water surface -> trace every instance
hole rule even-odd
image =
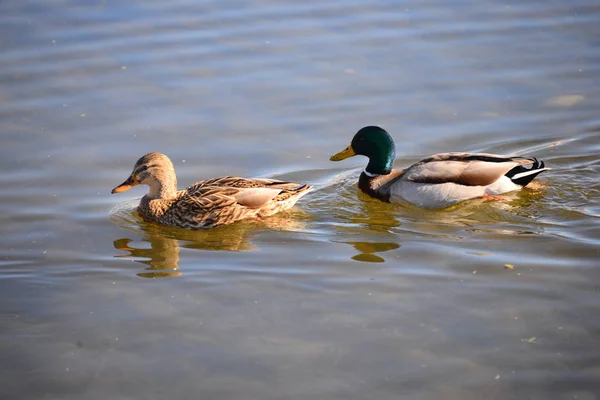
[[[600,392],[600,117],[600,41],[600,9],[594,1],[466,2],[328,1],[322,2],[240,1],[7,1],[0,3],[0,185],[0,319],[0,398],[9,399],[201,398],[206,399],[549,399],[597,399]],[[539,177],[545,189],[520,191],[503,202],[473,201],[448,210],[432,211],[381,203],[358,193],[355,182],[366,161],[358,157],[337,164],[327,158],[347,145],[360,126],[378,123],[395,136],[399,168],[439,151],[481,151],[542,157],[553,170]],[[316,188],[292,210],[260,222],[249,221],[200,233],[142,223],[133,210],[142,188],[112,196],[109,191],[127,177],[136,159],[152,150],[172,157],[181,187],[203,178],[224,175],[264,176],[308,182]]]

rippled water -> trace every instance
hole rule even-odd
[[[212,398],[217,399],[525,399],[597,399],[600,392],[600,97],[600,7],[593,1],[467,2],[330,1],[297,3],[276,1],[28,1],[7,0],[0,3],[0,184],[0,321],[0,399]],[[539,179],[546,189],[519,191],[503,202],[473,201],[448,210],[430,211],[380,203],[357,192],[355,182],[366,161],[358,157],[335,165],[327,157],[345,147],[357,129],[370,123],[386,127],[397,141],[398,168],[435,152],[464,150],[535,155],[554,168]],[[250,221],[208,231],[192,232],[147,225],[132,211],[143,189],[112,196],[109,191],[127,177],[136,159],[149,151],[163,151],[173,159],[181,186],[218,175],[269,176],[308,182],[317,187],[292,210],[260,222]]]

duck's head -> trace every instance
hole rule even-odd
[[[130,176],[121,184],[113,189],[110,193],[120,193],[128,190],[140,184],[144,184],[150,186],[149,196],[153,198],[159,198],[172,196],[176,190],[177,185],[174,167],[170,159],[164,154],[155,152],[144,155],[137,161]]]
[[[339,161],[357,155],[362,155],[369,158],[369,162],[365,170],[370,173],[381,175],[390,173],[395,159],[395,145],[393,140],[385,129],[375,126],[368,126],[359,130],[355,135],[350,145],[345,149],[330,157],[330,161]]]

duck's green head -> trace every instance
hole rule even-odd
[[[336,154],[330,157],[330,161],[339,161],[357,155],[363,155],[369,158],[369,162],[367,166],[366,171],[373,174],[390,174],[395,158],[395,145],[393,140],[386,130],[376,126],[368,126],[359,130],[355,135],[351,143],[347,148]]]

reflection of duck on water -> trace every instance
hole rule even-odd
[[[355,255],[351,258],[356,261],[367,262],[375,262],[380,263],[386,261],[381,257],[373,253],[376,253],[384,252],[396,249],[400,247],[400,245],[396,243],[386,242],[340,242],[353,246],[360,253]]]
[[[221,227],[207,231],[194,231],[177,228],[167,227],[143,221],[133,210],[121,210],[112,215],[111,219],[125,229],[142,236],[141,241],[151,246],[132,247],[132,242],[137,242],[137,239],[121,238],[113,242],[114,248],[130,253],[115,256],[121,258],[134,258],[136,262],[148,265],[147,272],[137,273],[139,277],[151,278],[172,277],[182,275],[178,266],[180,247],[198,250],[219,251],[250,251],[254,249],[251,239],[253,235],[266,229],[291,231],[304,229],[303,223],[295,220],[304,213],[297,210],[284,212],[260,221],[242,221],[236,224]]]
[[[164,238],[156,236],[144,237],[144,239],[151,244],[151,248],[135,248],[128,246],[132,239],[124,238],[116,240],[112,243],[116,249],[130,252],[126,255],[118,255],[115,257],[124,258],[136,258],[135,261],[150,266],[145,270],[150,271],[136,274],[141,277],[150,278],[173,277],[181,275],[178,264],[180,251],[177,240]],[[145,260],[139,260],[138,258],[148,258]]]
[[[401,246],[394,242],[396,236],[394,230],[401,223],[393,215],[394,208],[388,204],[376,201],[365,196],[365,200],[353,206],[343,206],[337,207],[338,211],[338,217],[347,222],[338,226],[341,235],[345,238],[363,238],[367,235],[374,240],[365,241],[363,240],[336,240],[333,242],[352,245],[359,253],[351,257],[354,261],[380,263],[385,261],[385,259],[375,254],[397,249]],[[385,238],[390,240],[380,241],[378,238]]]

